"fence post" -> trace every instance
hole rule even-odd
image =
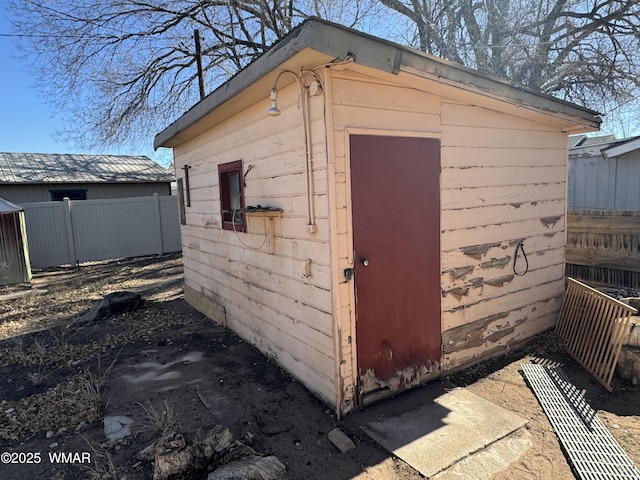
[[[74,266],[78,266],[78,261],[76,253],[74,234],[71,213],[71,207],[70,200],[67,196],[63,200],[67,237],[67,241],[70,258],[71,262]]]
[[[159,194],[154,192],[153,197],[153,202],[155,213],[155,220],[157,235],[157,254],[161,256],[164,252],[163,246],[162,229],[160,203]]]

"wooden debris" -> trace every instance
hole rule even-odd
[[[88,312],[82,315],[78,321],[79,324],[85,324],[101,320],[117,314],[138,309],[144,305],[144,300],[140,294],[127,291],[119,291],[105,295],[102,300],[95,303]]]
[[[611,382],[621,349],[623,340],[629,333],[631,326],[631,316],[637,313],[637,310],[603,293],[573,279],[568,277],[562,308],[556,328],[556,332],[565,344],[566,351],[597,380],[608,390],[612,391]]]
[[[226,428],[219,425],[204,435],[193,434],[186,437],[176,431],[167,431],[157,440],[138,454],[138,460],[154,461],[153,480],[179,480],[189,478],[204,478],[207,472],[212,472],[208,478],[219,480],[282,480],[286,478],[284,465],[274,456],[263,457],[249,447],[234,439],[230,431]]]
[[[241,459],[233,461],[215,470],[208,475],[207,480],[286,480],[285,466],[274,456],[265,456],[251,455]]]
[[[628,335],[623,340],[622,345],[616,369],[616,372],[620,377],[634,385],[640,384],[640,317],[631,317],[631,328]],[[630,305],[637,309],[637,303]]]
[[[186,477],[187,473],[194,470],[193,466],[195,462],[193,448],[188,448],[165,454],[156,456],[153,474],[153,480],[178,480]]]

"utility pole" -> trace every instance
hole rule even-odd
[[[196,59],[198,75],[198,79],[200,95],[201,101],[205,96],[205,91],[203,74],[202,65],[202,57],[200,39],[199,32],[196,28],[194,31],[194,37],[196,52]]]

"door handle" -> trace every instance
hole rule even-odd
[[[359,260],[359,264],[362,266],[367,267],[369,264],[369,260],[364,257],[360,257]]]

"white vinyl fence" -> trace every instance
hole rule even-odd
[[[640,158],[636,155],[624,155],[619,157],[607,158],[596,156],[587,158],[579,157],[569,157],[568,184],[568,210],[605,210],[640,211],[640,190],[637,185],[640,178]]]
[[[119,198],[99,200],[77,200],[73,201],[28,203],[21,205],[24,209],[31,267],[41,268],[117,258],[132,257],[181,251],[181,241],[177,197],[154,195],[150,197]]]

